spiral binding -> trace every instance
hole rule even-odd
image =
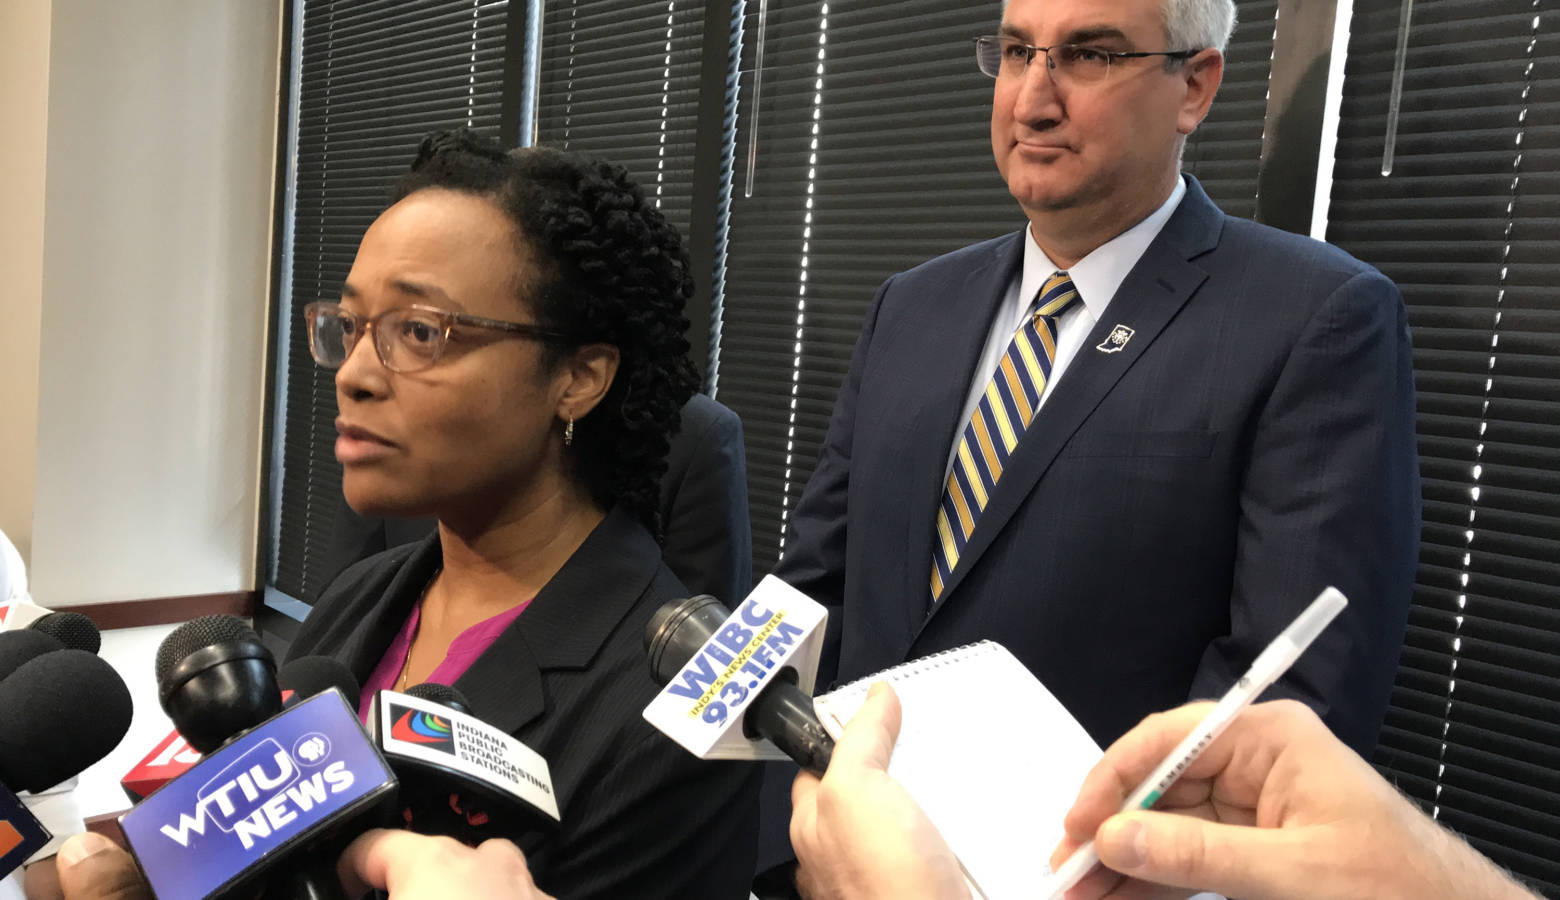
[[[854,680],[830,692],[826,697],[844,696],[852,692],[864,692],[870,688],[871,684],[885,679],[898,682],[990,651],[1000,646],[989,640],[983,640],[934,653],[893,667],[878,673]]]

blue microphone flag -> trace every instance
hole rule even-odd
[[[235,886],[262,869],[261,862],[281,856],[367,809],[396,788],[396,779],[338,691],[331,690],[299,703],[215,751],[120,818],[126,838],[159,900],[200,900]]]

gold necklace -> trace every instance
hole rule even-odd
[[[421,607],[425,606],[426,600],[434,583],[442,572],[442,566],[434,572],[418,600],[419,609],[419,623],[408,644],[406,655],[395,689],[399,693],[404,693],[409,672],[412,655],[413,646],[420,631],[421,619]]]

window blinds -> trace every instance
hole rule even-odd
[[[297,151],[293,160],[294,216],[282,296],[284,377],[279,381],[279,402],[284,403],[280,513],[272,586],[291,597],[311,602],[323,588],[325,552],[340,491],[340,469],[334,458],[336,408],[333,373],[316,367],[307,348],[302,309],[310,301],[338,296],[362,234],[383,208],[389,186],[411,163],[419,138],[433,130],[463,125],[497,137],[505,59],[508,0],[304,0],[296,112]]]
[[[1327,238],[1387,273],[1402,289],[1413,330],[1424,498],[1422,554],[1402,664],[1376,761],[1385,775],[1477,847],[1551,896],[1560,896],[1560,409],[1560,27],[1560,8],[1533,0],[1416,0],[1405,32],[1400,0],[1355,0]],[[1382,174],[1392,110],[1395,61],[1400,34],[1407,34],[1391,174]]]

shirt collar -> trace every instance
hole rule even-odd
[[[1165,202],[1141,221],[1089,253],[1067,271],[1091,317],[1098,321],[1123,281],[1174,212],[1186,193],[1185,180],[1178,177],[1174,188]],[[1020,292],[1026,314],[1042,285],[1058,268],[1038,245],[1030,228],[1026,227],[1024,256]]]

